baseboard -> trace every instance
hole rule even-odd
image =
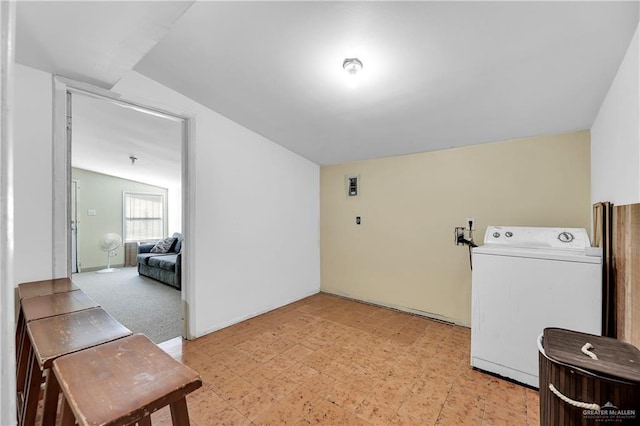
[[[105,266],[92,267],[86,268],[82,268],[78,273],[90,272],[94,272],[99,270],[106,269],[108,265],[103,265]],[[114,269],[123,268],[127,268],[131,266],[124,266],[124,264],[117,264],[115,265],[111,265],[111,268],[116,268]]]
[[[454,325],[470,328],[471,325],[460,322],[448,317],[434,313],[414,309],[402,306],[384,303],[379,301],[375,301],[362,298],[358,298],[345,293],[322,290],[319,292],[351,300],[376,306],[395,310],[420,316]]]
[[[274,310],[285,306],[311,296],[320,292],[320,289],[305,293],[302,295],[288,300],[281,304],[277,304],[272,306],[266,307],[262,309],[248,314],[240,317],[238,317],[215,326],[214,328],[208,329],[201,333],[199,333],[193,338],[198,338],[244,321]]]
[[[376,306],[391,309],[424,317],[430,319],[462,327],[470,328],[470,325],[455,320],[442,315],[401,306],[394,305],[355,297],[341,292],[332,292],[324,290],[314,290],[280,304],[265,308],[220,324],[214,327],[196,335],[193,339],[201,337],[263,314],[285,306],[303,299],[318,293],[322,293]]]

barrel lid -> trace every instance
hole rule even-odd
[[[640,350],[633,345],[611,338],[557,328],[545,328],[543,344],[546,356],[562,363],[567,364],[598,374],[629,381],[640,383]],[[596,355],[598,359],[593,359],[581,350],[587,342],[593,347],[588,350]]]

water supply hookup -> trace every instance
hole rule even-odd
[[[470,269],[473,270],[472,259],[472,254],[471,249],[478,246],[473,240],[474,219],[468,218],[468,227],[455,227],[455,245],[464,245],[468,246],[469,254],[469,259]]]

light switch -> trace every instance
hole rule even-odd
[[[96,216],[96,210],[94,209],[88,209],[87,211],[87,215],[90,216]]]

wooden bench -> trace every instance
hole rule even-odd
[[[44,373],[51,368],[54,360],[65,355],[131,335],[131,331],[117,321],[101,308],[97,307],[70,313],[27,322],[26,326],[32,349],[28,364],[23,407],[20,413],[20,425],[31,426],[35,423],[40,387]],[[55,425],[57,404],[60,391],[53,374],[48,374],[46,378],[43,409],[43,425]]]
[[[76,290],[64,293],[59,293],[29,298],[27,298],[21,301],[22,320],[26,323],[36,320],[83,310],[100,306],[95,301],[88,296],[81,290]],[[18,392],[24,392],[24,383],[26,376],[27,366],[31,349],[30,339],[26,335],[26,328],[23,324],[23,335],[20,339],[19,357],[16,359],[17,385]]]
[[[75,285],[69,278],[62,278],[58,279],[53,279],[30,282],[18,284],[18,291],[19,299],[22,300],[26,298],[66,292],[70,291],[79,290],[80,288]]]
[[[144,335],[137,334],[59,358],[53,362],[53,370],[64,397],[61,419],[61,426],[71,426],[76,422],[81,426],[110,426],[135,424],[151,425],[150,415],[165,406],[169,405],[174,426],[188,426],[189,422],[186,395],[200,387],[202,383],[198,373],[172,358]]]
[[[26,320],[23,310],[23,301],[38,297],[45,297],[57,294],[63,294],[76,291],[81,291],[69,278],[63,278],[21,283],[17,286],[19,301],[18,317],[16,325],[15,339],[16,357],[16,378],[18,410],[18,417],[20,420],[23,404],[24,389],[28,362],[30,356],[30,340],[27,335],[26,326],[27,318]],[[48,315],[37,307],[35,311],[30,311],[30,320],[43,318]],[[66,313],[64,306],[59,306],[55,309],[60,313]]]
[[[17,322],[16,333],[16,360],[20,360],[22,354],[20,353],[26,334],[26,324],[22,308],[22,300],[28,298],[80,290],[69,278],[46,280],[22,283],[18,284],[18,295],[20,303]]]

